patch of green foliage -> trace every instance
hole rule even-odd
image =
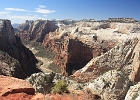
[[[27,45],[31,45],[30,46],[35,48],[35,50],[39,51],[34,55],[37,56],[50,59],[51,60],[53,60],[56,54],[51,52],[46,48],[45,48],[40,44],[42,43],[30,41],[22,40],[23,44]]]
[[[63,80],[61,80],[52,88],[51,92],[55,94],[57,93],[61,94],[64,93],[68,93],[69,92],[67,88],[68,87],[67,83]]]

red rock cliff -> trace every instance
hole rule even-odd
[[[18,27],[18,31],[17,33],[21,38],[32,41],[38,42],[42,42],[46,34],[49,34],[47,33],[52,32],[56,30],[57,26],[52,22],[48,20],[42,20],[30,21],[26,20],[26,22],[22,24]]]
[[[69,33],[66,31],[56,30],[55,32],[51,32],[48,34],[46,36],[43,42],[43,46],[53,52],[56,52],[57,56],[55,57],[54,61],[57,65],[61,67],[62,70],[61,73],[66,75],[70,75],[75,71],[81,69],[83,67],[94,57],[101,55],[101,54],[106,52],[116,45],[115,42],[109,41],[105,41],[98,39],[100,40],[95,41],[94,38],[93,38],[89,44],[81,40],[83,39],[79,38],[73,38],[72,35],[74,33]]]

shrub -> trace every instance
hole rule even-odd
[[[63,80],[60,80],[52,89],[52,93],[57,93],[61,94],[64,93],[68,93],[69,92],[67,88],[68,87],[67,83]]]

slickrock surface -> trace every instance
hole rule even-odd
[[[18,31],[17,34],[23,39],[24,39],[37,42],[42,42],[46,34],[49,34],[47,33],[51,32],[55,31],[58,27],[52,22],[48,20],[40,20],[32,21],[32,20],[30,21],[26,20],[26,22],[22,24],[18,27]]]
[[[140,100],[140,83],[138,83],[135,85],[130,87],[128,91],[124,100]]]
[[[0,100],[41,100],[45,97],[41,94],[36,94],[35,96],[35,89],[30,85],[32,84],[30,84],[26,81],[19,79],[11,77],[5,76],[0,75],[0,83],[1,81],[0,86]]]
[[[130,79],[133,81],[138,82],[140,81],[140,39],[136,46],[134,50],[133,51],[133,55],[134,57],[132,65],[132,71],[130,75]]]
[[[112,71],[109,71],[100,76],[94,80],[88,83],[87,82],[87,86],[85,86],[85,89],[89,91],[93,94],[95,94],[101,96],[102,99],[105,100],[124,100],[126,94],[129,88],[129,87],[131,84],[130,80],[125,75],[123,72],[115,70],[110,70]]]

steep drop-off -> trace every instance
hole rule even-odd
[[[54,61],[57,65],[61,67],[61,73],[65,75],[69,75],[73,74],[76,70],[78,70],[82,68],[94,57],[100,56],[101,54],[106,52],[112,48],[117,44],[115,41],[109,40],[103,40],[94,35],[95,34],[89,35],[83,35],[85,34],[80,31],[79,32],[79,28],[70,28],[72,27],[64,29],[58,28],[55,32],[51,32],[45,36],[44,40],[42,44],[43,46],[53,52],[56,52],[57,56],[55,57]]]
[[[36,63],[38,62],[33,53],[27,48],[22,44],[20,38],[14,34],[14,30],[12,26],[11,27],[11,23],[10,20],[2,20],[1,18],[0,23],[0,50],[2,51],[1,53],[1,57],[3,57],[5,56],[5,58],[3,58],[8,60],[8,62],[2,58],[1,58],[0,62],[5,64],[8,66],[3,67],[2,63],[0,67],[2,71],[3,69],[4,71],[4,67],[5,68],[9,69],[9,72],[13,72],[9,75],[12,76],[20,78],[24,78],[31,75],[32,73],[39,72],[39,71],[36,67]],[[3,74],[6,75],[7,72],[4,72],[3,70]],[[13,62],[12,58],[16,60]],[[13,63],[16,62],[17,62],[17,64]],[[17,74],[12,74],[12,73],[16,73]]]

